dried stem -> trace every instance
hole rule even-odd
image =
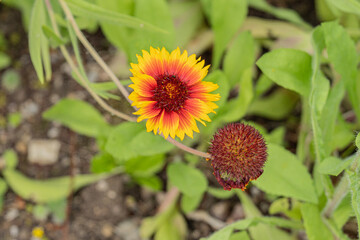
[[[128,98],[129,94],[118,78],[115,75],[108,66],[99,55],[97,52],[88,41],[81,31],[76,23],[74,18],[69,8],[66,3],[62,0],[59,0],[59,4],[60,3],[63,10],[64,10],[65,14],[73,28],[75,32],[75,33],[80,41],[88,51],[95,60],[103,69],[109,76],[111,79],[116,85],[122,94],[127,100],[131,105],[131,100]]]
[[[110,106],[93,91],[86,80],[83,77],[80,73],[76,65],[71,58],[69,53],[65,47],[61,45],[60,49],[64,57],[72,69],[83,85],[83,86],[90,94],[100,106],[111,114],[119,117],[125,120],[135,122],[136,118],[129,116],[114,109]],[[61,36],[55,20],[55,19],[51,4],[49,0],[45,0],[52,25],[54,29],[55,33]]]

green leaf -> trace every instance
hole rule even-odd
[[[186,195],[182,195],[181,203],[181,207],[183,211],[185,214],[189,213],[193,211],[198,207],[201,202],[202,198],[203,200],[203,195],[202,193],[197,195],[192,196]]]
[[[275,220],[271,220],[267,218],[263,218],[260,211],[253,202],[251,198],[245,193],[236,189],[237,194],[240,199],[245,212],[246,218],[255,218],[254,223],[260,223],[249,228],[250,236],[251,234],[252,239],[257,240],[287,239],[291,239],[289,235],[283,231],[274,227],[278,225],[278,223],[275,224],[274,222],[282,221],[274,217]],[[234,228],[239,230],[243,230],[241,225],[241,228],[239,228],[235,224]],[[270,226],[261,222],[266,221],[270,224]],[[279,226],[287,225],[288,224],[282,223]],[[284,220],[286,223],[290,223],[290,221]]]
[[[87,103],[80,100],[72,99],[62,99],[49,109],[43,113],[43,118],[50,120],[57,121],[73,130],[74,131],[87,136],[95,137],[101,135],[105,135],[109,132],[111,128],[106,122],[98,111],[94,107]]]
[[[254,217],[252,218],[247,218],[230,224],[211,235],[207,240],[228,240],[233,230],[245,230],[251,227],[257,226],[258,224],[265,223],[274,226],[279,226],[287,228],[300,229],[302,229],[302,225],[301,222],[296,221],[292,221],[286,220],[282,218],[272,217]],[[279,236],[280,235],[274,235],[273,234],[272,239],[292,239],[287,235],[282,235],[280,236],[285,238],[275,238]],[[277,234],[277,231],[275,231],[275,234]],[[272,236],[268,236],[267,238]],[[265,226],[267,225],[262,225]]]
[[[32,200],[38,203],[42,203],[51,202],[66,198],[70,192],[69,190],[70,182],[70,177],[61,177],[43,180],[36,180],[29,178],[25,176],[17,170],[10,169],[6,168],[3,172],[4,177],[9,185],[13,191],[21,197],[27,200]],[[99,174],[97,175],[86,174],[82,175],[78,175],[74,177],[74,192],[80,188],[104,178],[108,177],[112,174]]]
[[[236,121],[240,119],[245,115],[250,104],[253,98],[254,93],[253,92],[252,74],[252,70],[253,69],[249,68],[245,70],[244,70],[243,74],[241,78],[239,93],[238,97],[235,99],[229,101],[223,108],[219,114],[219,118],[224,121],[228,122],[232,122]]]
[[[2,84],[1,82],[2,87],[3,87],[10,92],[12,92],[18,88],[20,84],[20,76],[18,72],[12,69],[8,69],[2,76]]]
[[[136,125],[140,125],[139,127],[142,131],[135,136],[133,138],[130,143],[133,149],[138,152],[138,155],[145,156],[155,155],[156,154],[168,152],[176,147],[172,144],[168,142],[161,136],[154,135],[152,132],[146,132],[142,125],[138,124],[140,123],[135,123]]]
[[[53,215],[53,219],[54,223],[59,225],[63,224],[66,218],[67,205],[67,201],[65,198],[50,202],[47,203],[48,208],[49,208]]]
[[[91,159],[91,172],[94,173],[100,173],[109,172],[116,167],[115,159],[109,154],[107,153],[100,153],[96,155]]]
[[[175,27],[175,35],[176,33],[175,41],[175,45],[180,47],[184,47],[198,32],[197,32],[202,25],[204,21],[203,15],[201,11],[201,5],[199,1],[169,1],[173,21],[176,22]]]
[[[162,181],[159,177],[155,176],[143,176],[145,177],[139,176],[135,176],[137,177],[133,177],[136,182],[140,185],[146,187],[147,187],[155,191],[157,191],[161,190],[163,185],[162,186]]]
[[[231,39],[240,28],[247,14],[247,1],[229,0],[224,4],[223,0],[212,0],[211,3],[211,18],[210,20],[212,28],[214,32],[214,46],[212,62],[214,70],[218,68],[222,55],[227,45]]]
[[[154,240],[170,240],[168,239],[177,240],[181,240],[185,239],[187,232],[186,222],[183,216],[177,212],[175,212],[171,218],[166,221],[161,225],[159,226],[158,230],[155,235]]]
[[[209,82],[211,82],[219,85],[219,88],[212,92],[212,94],[220,94],[220,100],[215,102],[219,107],[219,109],[224,106],[227,101],[230,89],[229,81],[225,74],[220,70],[215,70],[205,77],[204,81]]]
[[[18,163],[18,157],[15,151],[11,150],[7,150],[3,153],[2,157],[5,161],[6,168],[9,169],[15,169]]]
[[[45,25],[43,25],[42,28],[42,30],[45,35],[48,39],[53,41],[54,45],[52,46],[57,47],[66,44],[66,41],[64,40],[59,36],[49,27]]]
[[[354,0],[344,0],[340,1],[334,0],[327,0],[327,4],[328,3],[334,6],[342,11],[349,13],[351,13],[355,14],[360,15],[360,4],[358,1]]]
[[[165,156],[162,154],[158,155],[154,155],[146,157],[138,157],[130,159],[129,160],[125,162],[125,171],[130,174],[132,175],[139,176],[150,176],[156,173],[162,169],[165,163]]]
[[[9,56],[2,52],[0,52],[0,70],[9,66],[11,62],[11,58]]]
[[[251,240],[250,237],[246,231],[242,231],[240,232],[234,233],[230,236],[229,240]]]
[[[139,156],[140,152],[135,149],[131,147],[131,140],[138,134],[144,130],[141,124],[129,122],[124,122],[126,123],[119,124],[112,132],[109,136],[108,140],[105,147],[106,151],[119,160],[126,160],[134,157]]]
[[[310,92],[311,60],[311,56],[305,52],[299,50],[291,49],[277,49],[263,55],[257,62],[257,65],[262,71],[265,74],[273,81],[283,87],[294,91],[304,96],[308,96]]]
[[[244,72],[248,69],[253,67],[253,64],[255,60],[255,45],[254,40],[250,32],[246,31],[241,33],[234,41],[232,45],[229,48],[225,56],[224,61],[224,72],[229,80],[231,88],[237,83],[240,82],[243,77]]]
[[[208,187],[207,192],[208,190],[208,193],[217,198],[222,199],[227,199],[233,196],[236,193],[233,190],[229,191],[225,190],[222,188],[220,188]]]
[[[132,28],[142,29],[144,30],[160,32],[164,33],[165,31],[158,27],[148,23],[148,22],[139,19],[125,14],[121,14],[116,12],[107,10],[94,4],[81,0],[65,0],[69,5],[76,15],[93,18],[101,22],[102,21],[117,25],[123,25]]]
[[[322,23],[322,27],[326,44],[329,59],[333,64],[335,69],[341,76],[342,81],[344,81],[346,89],[347,89],[351,103],[355,111],[357,118],[360,118],[360,97],[357,93],[357,70],[358,58],[355,44],[348,34],[345,29],[336,22],[329,22],[325,23]]]
[[[359,169],[356,169],[355,172],[348,171],[348,178],[350,183],[350,187],[351,197],[352,207],[356,217],[358,226],[360,226],[360,178]],[[359,161],[359,159],[356,159],[356,161]],[[359,158],[359,156],[356,157]]]
[[[276,214],[282,213],[286,215],[288,217],[292,219],[299,220],[301,220],[301,214],[300,209],[301,203],[295,199],[281,198],[272,202],[272,203],[269,209],[269,214],[273,215]]]
[[[195,168],[189,166],[182,163],[172,163],[167,169],[167,175],[170,182],[175,186],[184,194],[189,196],[193,196],[201,194],[206,191],[208,183],[206,178],[202,172]]]
[[[271,5],[267,2],[264,0],[248,0],[248,2],[249,6],[258,10],[269,13],[280,19],[286,20],[297,25],[310,29],[313,27],[303,20],[295,10],[284,8],[278,8]]]
[[[301,207],[301,212],[303,217],[304,225],[309,240],[326,240],[333,239],[332,233],[330,231],[322,220],[318,207],[316,205],[308,203],[304,203]]]
[[[331,147],[331,143],[334,140],[341,140],[343,143],[347,141],[342,141],[342,139],[335,136],[336,120],[338,116],[339,111],[341,102],[344,97],[345,93],[344,84],[340,81],[333,86],[330,90],[328,97],[321,115],[321,119],[320,119],[323,136],[325,147],[326,155],[330,155],[330,154],[334,148]],[[333,146],[337,148],[341,146],[336,143]]]
[[[349,192],[341,201],[333,213],[332,218],[337,226],[338,228],[342,228],[346,223],[349,219],[350,217],[354,216],[354,211],[352,207],[351,200],[351,195]]]
[[[45,77],[48,81],[51,77],[51,67],[48,41],[44,35],[42,31],[42,26],[46,24],[46,18],[43,0],[36,0],[33,7],[31,14],[29,29],[29,46],[30,56],[38,77],[41,83],[44,83]],[[44,78],[44,69],[45,71],[45,76]]]
[[[264,168],[264,172],[258,180],[254,181],[254,184],[259,188],[265,192],[276,195],[291,197],[308,202],[317,203],[317,198],[311,177],[307,170],[296,157],[296,156],[282,147],[274,144],[268,144],[268,158]]]
[[[299,99],[298,95],[290,91],[283,89],[278,89],[268,96],[263,98],[259,98],[254,100],[249,107],[248,111],[248,115],[255,115],[263,117],[274,120],[279,120],[283,119],[289,115],[294,108]],[[276,109],[276,111],[273,110]]]
[[[50,212],[50,210],[47,206],[40,204],[39,204],[35,206],[34,207],[32,211],[33,214],[36,220],[41,221],[45,221],[48,216]]]
[[[174,148],[172,144],[168,142],[161,136],[154,135],[152,132],[146,132],[143,124],[131,122],[126,122],[117,126],[111,133],[109,137],[105,147],[106,151],[113,155],[116,159],[120,160],[126,160],[140,156],[148,156],[167,152]]]
[[[8,188],[8,187],[5,181],[1,178],[0,179],[0,212],[1,214],[4,200],[4,196]]]
[[[360,149],[360,134],[358,133],[356,138],[355,143],[358,149]]]
[[[20,124],[22,120],[22,116],[20,112],[14,112],[16,113],[11,113],[8,115],[8,119],[9,125],[15,128],[20,125]]]
[[[318,170],[320,173],[325,174],[334,175],[332,176],[337,176],[346,168],[350,165],[353,159],[351,158],[344,160],[338,159],[340,158],[330,156],[330,157],[325,158],[320,164]]]

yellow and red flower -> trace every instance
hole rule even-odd
[[[214,136],[209,149],[209,153],[211,154],[211,164],[214,170],[214,174],[218,182],[223,186],[224,190],[230,190],[233,188],[239,188],[244,190],[249,182],[258,178],[263,172],[263,167],[267,158],[267,149],[266,144],[261,134],[252,126],[241,123],[232,123],[219,130]]]
[[[156,135],[158,131],[163,134],[165,138],[178,136],[182,141],[185,135],[193,137],[193,131],[199,132],[196,122],[196,120],[205,125],[204,120],[210,122],[209,113],[213,112],[218,106],[213,102],[220,99],[220,95],[210,93],[218,88],[218,85],[211,82],[202,81],[207,74],[209,66],[204,66],[204,60],[196,59],[195,53],[189,57],[186,50],[181,54],[179,47],[170,53],[165,48],[157,49],[151,47],[149,52],[143,50],[143,56],[137,55],[138,60],[138,64],[131,64],[133,76],[130,80],[134,83],[128,86],[134,90],[128,98],[133,101],[132,105],[140,109],[133,114],[139,115],[137,122],[147,119],[146,127],[148,132],[153,131]]]

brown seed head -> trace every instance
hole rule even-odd
[[[212,157],[212,164],[214,171],[214,175],[225,190],[230,190],[233,188],[241,188],[243,191],[251,180],[256,180],[263,172],[263,167],[267,157],[267,148],[264,140],[261,134],[253,127],[249,125],[241,123],[231,123],[218,131],[214,136],[210,146],[209,151]]]

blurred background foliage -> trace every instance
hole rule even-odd
[[[17,153],[10,149],[1,154],[4,164],[0,181],[0,207],[5,193],[9,188],[23,199],[34,202],[31,212],[36,219],[43,220],[53,213],[55,223],[60,224],[66,220],[66,197],[82,187],[117,174],[126,174],[137,184],[152,191],[171,192],[174,186],[181,192],[167,207],[154,216],[145,218],[141,225],[140,234],[143,239],[187,239],[189,232],[186,219],[198,209],[203,199],[210,195],[219,199],[233,199],[236,195],[242,203],[246,218],[228,225],[207,238],[212,240],[241,239],[297,239],[305,231],[309,240],[350,239],[341,229],[348,222],[359,218],[358,175],[354,132],[360,129],[360,87],[358,63],[360,2],[353,0],[315,0],[316,16],[319,22],[317,27],[303,20],[294,9],[274,7],[264,0],[191,0],[187,1],[173,0],[68,0],[54,1],[32,0],[2,0],[3,4],[21,10],[23,28],[28,32],[30,56],[40,82],[44,84],[51,81],[53,73],[51,58],[53,49],[69,50],[76,64],[72,71],[73,78],[82,86],[87,86],[104,100],[119,102],[126,106],[126,101],[118,94],[116,85],[109,79],[101,82],[91,79],[82,58],[79,33],[72,23],[69,14],[59,2],[63,2],[69,7],[78,27],[89,34],[94,34],[100,30],[108,42],[116,48],[115,58],[121,59],[109,67],[126,87],[129,83],[129,63],[137,62],[136,54],[151,47],[173,50],[177,47],[203,57],[211,67],[205,81],[217,83],[220,87],[215,92],[221,95],[218,112],[211,116],[212,122],[200,128],[200,133],[183,143],[205,152],[215,131],[226,123],[242,121],[254,126],[264,135],[269,148],[269,158],[263,174],[250,188],[257,188],[264,192],[264,199],[271,204],[266,212],[260,210],[248,194],[240,191],[223,191],[211,178],[209,167],[205,167],[198,157],[182,152],[158,136],[145,132],[145,124],[105,120],[100,111],[88,102],[65,97],[41,114],[46,121],[55,121],[81,135],[96,139],[98,151],[91,159],[90,173],[39,180],[29,178],[18,169]],[[20,76],[13,61],[7,54],[8,40],[0,34],[0,57],[1,87],[10,93],[21,86]],[[22,115],[15,111],[0,119],[0,128],[8,126],[15,128],[22,122]],[[51,21],[49,2],[52,6],[56,29]],[[261,11],[257,16],[249,14],[250,10]]]

